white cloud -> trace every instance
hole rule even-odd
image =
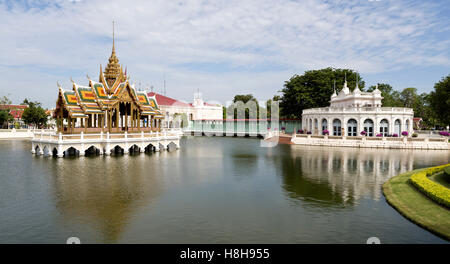
[[[7,52],[0,52],[0,70],[6,78],[5,93],[14,93],[13,86],[25,93],[50,82],[52,87],[36,95],[36,99],[43,101],[47,105],[52,105],[56,95],[55,78],[68,86],[70,77],[84,84],[86,72],[93,78],[98,74],[99,63],[105,64],[111,48],[111,20],[117,21],[116,32],[116,47],[120,62],[128,66],[128,71],[132,77],[144,85],[150,83],[162,89],[163,74],[166,75],[169,95],[183,99],[189,99],[194,89],[199,88],[211,99],[225,101],[237,93],[253,93],[260,97],[268,97],[274,94],[293,73],[329,66],[354,68],[363,73],[377,73],[393,69],[405,68],[411,65],[450,65],[448,37],[441,37],[448,32],[448,21],[439,17],[439,8],[430,3],[395,1],[278,1],[262,0],[240,1],[166,1],[64,1],[27,8],[17,3],[0,4],[0,49]],[[206,69],[179,67],[185,65],[216,65],[217,69]]]

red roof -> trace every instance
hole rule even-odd
[[[156,95],[156,100],[159,105],[168,106],[173,106],[188,107],[192,107],[191,105],[177,100],[160,94],[152,92],[148,93],[148,97],[149,95],[150,97]]]
[[[22,115],[24,111],[23,109],[20,109],[16,110],[11,110],[10,113],[14,118],[15,119],[21,119],[22,117]]]
[[[18,109],[24,109],[28,108],[28,105],[0,105],[0,110]]]
[[[413,118],[413,120],[414,122],[418,121],[422,121],[422,118],[418,117],[417,117]]]

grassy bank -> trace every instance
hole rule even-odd
[[[448,240],[450,240],[450,210],[436,203],[420,192],[411,184],[408,182],[412,174],[426,169],[421,169],[398,175],[392,178],[383,185],[383,192],[389,204],[411,221],[435,234]]]

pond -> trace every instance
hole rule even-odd
[[[30,153],[31,142],[18,140],[0,141],[0,243],[64,243],[68,237],[78,236],[82,243],[365,243],[368,237],[377,236],[384,243],[446,243],[445,241],[408,221],[387,204],[381,190],[381,185],[392,176],[412,169],[450,163],[449,151],[394,150],[311,147],[291,145],[278,145],[272,148],[261,147],[259,139],[232,137],[183,137],[180,150],[149,154],[106,156],[93,156],[61,158],[34,156]]]

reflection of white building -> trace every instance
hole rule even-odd
[[[211,104],[204,102],[202,98],[200,93],[195,94],[193,103],[187,103],[153,92],[151,92],[147,95],[151,97],[155,96],[161,111],[165,116],[163,127],[183,127],[189,125],[183,123],[186,122],[196,120],[212,119],[217,120],[217,119],[222,120],[223,118],[223,110],[222,105],[218,104]]]
[[[302,124],[303,130],[311,131],[315,135],[321,134],[324,129],[328,130],[330,135],[339,136],[359,136],[362,131],[366,131],[367,136],[375,136],[378,134],[385,136],[396,134],[400,136],[403,131],[407,131],[410,136],[412,134],[414,114],[412,108],[388,107],[381,107],[381,99],[382,101],[381,91],[377,88],[372,92],[361,92],[357,85],[352,93],[347,86],[347,82],[345,81],[343,88],[339,93],[334,92],[331,98],[329,107],[307,109],[303,110],[302,119]]]
[[[449,158],[447,149],[442,151],[412,150],[372,149],[330,148],[326,148],[311,146],[294,146],[291,150],[291,154],[295,163],[301,163],[298,167],[302,169],[301,176],[312,180],[316,183],[324,183],[331,187],[332,192],[341,196],[343,201],[355,201],[365,197],[369,197],[378,201],[382,196],[381,186],[393,176],[413,170],[415,166],[430,166],[430,164],[444,164],[448,162]]]

